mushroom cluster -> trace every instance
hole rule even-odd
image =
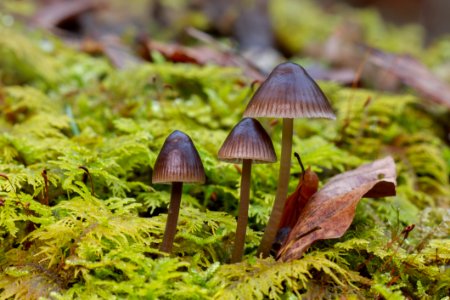
[[[288,193],[288,186],[290,174],[293,128],[293,118],[322,118],[335,119],[335,115],[326,97],[320,88],[302,67],[294,63],[288,62],[279,65],[275,68],[255,93],[244,112],[244,116],[251,117],[263,117],[282,118],[283,120],[281,153],[278,185],[275,199],[270,217],[267,225],[259,248],[259,252],[264,257],[268,256],[270,250],[275,239],[285,203]]]
[[[294,118],[323,118],[334,119],[335,115],[326,97],[319,87],[301,66],[288,62],[277,66],[257,90],[248,105],[244,113],[244,118],[233,128],[220,149],[218,155],[219,160],[234,163],[242,163],[241,191],[235,242],[231,262],[237,262],[241,261],[244,251],[246,228],[247,227],[252,163],[273,163],[277,160],[271,139],[262,126],[254,117],[283,118],[282,135],[282,142],[278,185],[273,208],[258,251],[264,257],[268,256],[271,247],[276,235],[283,211],[288,192],[288,187],[290,172]],[[179,131],[174,131],[166,140],[154,166],[153,177],[153,183],[172,183],[171,199],[165,233],[159,250],[170,253],[175,236],[183,183],[203,183],[205,179],[203,165],[193,143],[187,135]]]

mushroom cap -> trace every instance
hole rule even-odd
[[[152,180],[153,183],[170,183],[175,182],[198,183],[205,183],[205,178],[204,167],[197,151],[190,137],[180,131],[176,130],[167,137],[161,150],[156,160],[153,171]]]
[[[324,118],[335,119],[335,115],[326,97],[318,85],[302,67],[292,62],[287,62],[279,65],[274,69],[258,89],[250,101],[244,113],[245,117],[265,117],[288,118],[299,118],[303,117],[310,118]]]
[[[234,127],[224,142],[218,154],[218,158],[223,161],[235,163],[240,163],[245,159],[250,159],[255,163],[266,163],[275,162],[277,159],[271,139],[265,130],[259,122],[252,118],[244,118]]]

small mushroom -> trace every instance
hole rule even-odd
[[[251,167],[252,163],[268,163],[276,161],[276,156],[271,139],[260,123],[256,120],[251,118],[244,118],[235,126],[226,139],[218,153],[218,158],[223,161],[234,163],[243,163],[242,169],[241,184],[240,200],[235,242],[231,261],[233,263],[241,261],[243,256],[246,231],[248,219],[249,197],[251,174]]]
[[[319,87],[301,66],[291,62],[287,62],[277,66],[259,88],[254,95],[248,105],[244,113],[245,117],[264,117],[283,118],[282,141],[279,176],[276,196],[271,214],[262,239],[259,249],[259,253],[266,257],[268,255],[276,235],[283,211],[284,206],[287,198],[291,159],[293,127],[293,119],[302,117],[311,118],[322,118],[335,119],[335,115],[326,97]]]
[[[152,178],[152,183],[165,183],[172,184],[171,198],[169,206],[168,216],[163,241],[160,247],[161,251],[169,253],[171,252],[176,231],[182,191],[183,182],[188,183],[205,183],[205,177],[204,168],[198,153],[190,137],[180,131],[176,130],[167,137],[155,163]]]

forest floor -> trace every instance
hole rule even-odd
[[[272,55],[265,66],[237,49],[228,39],[205,33],[205,17],[180,6],[170,6],[171,28],[149,28],[153,35],[143,35],[123,12],[97,15],[104,7],[90,0],[76,1],[76,7],[51,3],[39,8],[33,1],[6,1],[0,2],[0,299],[299,299],[448,299],[450,284],[450,38],[441,38],[426,48],[422,46],[423,32],[415,25],[396,27],[385,23],[375,11],[339,7],[333,12],[325,12],[309,1],[278,1],[269,10],[278,46],[268,47]],[[291,229],[299,233],[283,246],[291,249],[266,258],[258,256],[258,247],[270,215],[278,183],[279,163],[253,165],[251,180],[249,218],[243,262],[231,264],[240,194],[241,165],[218,161],[217,153],[232,128],[240,121],[250,98],[276,64],[286,60],[281,53],[293,55],[288,59],[305,67],[328,97],[337,120],[299,118],[294,121],[293,151],[298,152],[305,167],[318,174],[319,191],[307,205],[310,224],[306,230],[300,218]],[[152,183],[153,167],[166,137],[176,129],[188,133],[200,155],[206,175],[205,184],[184,184],[175,243],[171,255],[159,251],[166,223],[171,186]],[[272,140],[277,157],[281,155],[282,120],[262,117],[260,121]],[[293,158],[288,192],[293,194],[303,173],[300,166]],[[323,232],[312,241],[299,243],[303,236],[319,229]],[[386,158],[394,163],[384,169],[375,161]],[[366,164],[382,172],[371,179]],[[346,228],[337,236],[329,233],[341,225]],[[120,33],[112,24],[121,19]],[[352,173],[359,183],[344,178]],[[176,30],[190,26],[186,34]]]

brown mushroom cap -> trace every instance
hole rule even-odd
[[[158,156],[154,167],[152,179],[152,183],[168,183],[177,182],[200,183],[205,183],[205,175],[203,165],[196,149],[190,137],[180,131],[176,130],[167,137],[161,150]]]
[[[244,113],[245,117],[265,117],[288,118],[298,118],[302,117],[311,118],[324,118],[335,119],[335,115],[326,97],[320,88],[301,66],[291,62],[287,62],[277,66],[259,88],[254,95],[248,105]]]
[[[226,139],[218,153],[218,158],[223,161],[235,163],[239,163],[246,159],[250,159],[255,163],[263,163],[274,162],[277,160],[271,139],[263,127],[257,120],[250,118],[244,118],[235,126]]]

